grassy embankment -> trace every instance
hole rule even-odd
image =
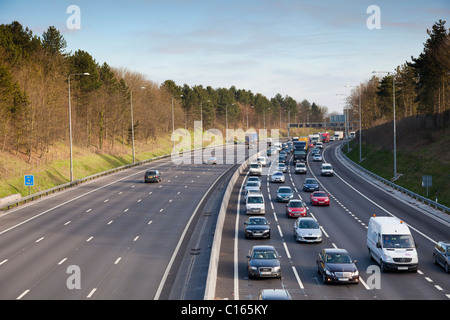
[[[403,147],[397,147],[397,173],[402,175],[395,183],[409,190],[422,196],[427,197],[427,191],[425,187],[422,187],[422,176],[427,175],[432,175],[432,187],[428,188],[428,198],[446,206],[450,207],[450,135],[448,134],[450,130],[447,130],[436,136],[430,141],[419,141]],[[394,176],[394,158],[392,150],[385,150],[373,145],[366,145],[362,143],[362,156],[363,160],[360,165],[372,172],[388,180]],[[359,143],[358,139],[354,139],[350,144],[350,152],[346,155],[358,164],[359,161]],[[343,150],[347,152],[346,145]]]

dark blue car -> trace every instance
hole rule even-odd
[[[316,179],[310,178],[306,178],[303,183],[303,191],[318,191],[319,189],[319,185]]]

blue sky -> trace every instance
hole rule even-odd
[[[64,36],[68,44],[67,51],[85,50],[91,54],[99,64],[105,62],[114,67],[122,67],[145,75],[147,79],[160,84],[170,78],[180,85],[186,84],[228,88],[232,86],[263,94],[269,98],[279,93],[283,96],[288,95],[299,101],[305,99],[327,107],[330,112],[342,112],[343,105],[336,95],[351,93],[345,85],[356,85],[371,78],[373,70],[391,70],[419,55],[428,36],[426,30],[440,19],[447,20],[446,27],[450,27],[450,0],[369,0],[340,1],[336,0],[311,1],[297,0],[221,0],[115,0],[111,1],[41,0],[37,1],[15,0],[0,0],[0,24],[7,24],[16,20],[39,36],[50,26],[55,26]],[[71,4],[80,7],[80,30],[70,30],[65,23],[71,14],[66,11]],[[369,29],[366,23],[373,13],[366,13],[369,5],[377,5],[380,10],[380,29]]]

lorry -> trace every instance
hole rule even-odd
[[[385,216],[380,217],[374,216],[370,218],[367,233],[367,246],[369,253],[371,259],[376,261],[380,266],[381,271],[392,270],[402,270],[416,272],[418,268],[418,255],[416,249],[418,245],[413,240],[411,232],[406,223],[395,217]]]
[[[333,136],[335,141],[343,139],[344,135],[344,132],[342,131],[335,131],[334,136]]]
[[[320,140],[322,143],[326,143],[330,141],[330,136],[329,132],[323,132],[319,133],[319,134],[321,138]]]
[[[302,162],[306,162],[306,151],[301,149],[294,149],[294,160],[293,164],[294,164],[299,161]]]

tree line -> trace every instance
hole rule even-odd
[[[411,61],[407,61],[388,74],[374,74],[368,81],[361,83],[354,88],[347,100],[347,105],[350,115],[350,121],[359,119],[361,104],[361,125],[364,130],[377,124],[392,121],[394,113],[394,94],[395,96],[395,112],[396,118],[429,114],[438,114],[450,109],[450,94],[448,89],[450,84],[450,29],[446,29],[445,25],[446,21],[440,20],[426,31],[429,37],[424,44],[423,52],[417,58],[411,57]]]
[[[69,141],[69,82],[70,86],[71,118],[74,145],[86,148],[107,152],[130,146],[132,130],[136,141],[145,145],[153,142],[163,135],[168,136],[172,131],[172,126],[192,129],[195,121],[203,120],[203,128],[241,128],[245,130],[249,127],[286,128],[286,123],[298,119],[308,113],[308,119],[324,119],[327,109],[305,100],[298,104],[292,97],[279,94],[272,98],[233,86],[229,88],[215,88],[198,85],[190,86],[186,84],[179,86],[170,79],[159,85],[139,73],[122,68],[112,68],[105,62],[101,65],[87,51],[66,52],[67,43],[59,31],[52,25],[39,37],[15,20],[10,24],[0,24],[0,145],[2,150],[25,156],[29,162],[34,157],[41,157],[55,145],[67,146]]]

